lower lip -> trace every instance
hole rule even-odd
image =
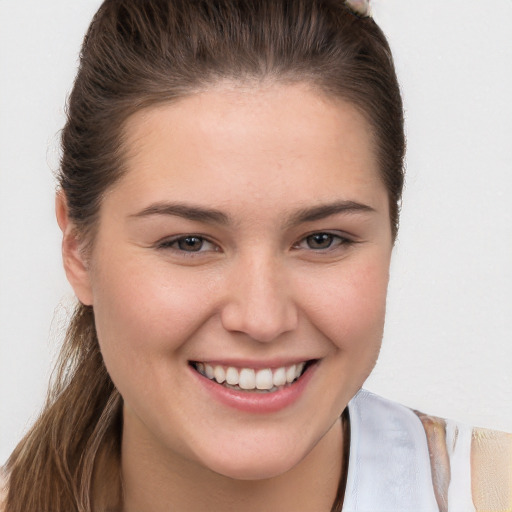
[[[201,384],[216,400],[225,405],[241,411],[253,413],[271,413],[279,411],[288,407],[297,402],[304,392],[314,373],[318,365],[318,361],[308,367],[298,380],[282,389],[274,392],[264,393],[245,391],[240,391],[228,388],[202,375],[190,366],[190,369]]]

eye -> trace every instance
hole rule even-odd
[[[327,232],[318,232],[309,235],[300,240],[294,247],[300,249],[308,249],[316,251],[328,250],[344,245],[350,244],[351,240],[335,234]]]
[[[182,238],[178,239],[175,243],[176,247],[183,251],[192,252],[196,252],[200,251],[203,247],[204,242],[203,238],[192,236],[190,237]]]
[[[332,246],[334,239],[334,235],[327,233],[316,233],[311,235],[306,238],[306,243],[309,248],[314,249],[326,249]]]
[[[211,251],[218,251],[219,249],[215,244],[200,236],[196,235],[185,235],[187,236],[182,236],[164,240],[158,243],[158,249],[171,249],[179,252],[190,253],[195,253]]]

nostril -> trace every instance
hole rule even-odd
[[[221,321],[223,326],[227,331],[243,333],[256,341],[263,342],[271,342],[277,339],[285,333],[293,331],[297,327],[298,321],[298,315],[293,304],[291,302],[280,304],[273,303],[257,304],[252,300],[245,303],[232,303],[225,306],[221,313]]]

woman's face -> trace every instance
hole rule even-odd
[[[169,460],[184,460],[236,479],[268,478],[296,466],[331,429],[345,406],[367,378],[376,361],[382,337],[389,263],[392,244],[386,189],[380,180],[368,122],[348,103],[328,98],[303,85],[240,87],[225,85],[134,115],[126,124],[127,174],[104,196],[96,239],[82,286],[76,286],[80,301],[94,306],[99,341],[108,371],[124,399],[125,433]]]

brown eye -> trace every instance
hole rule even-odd
[[[321,249],[325,249],[329,248],[333,245],[335,238],[340,239],[334,235],[327,233],[316,233],[311,235],[306,238],[306,241],[308,248],[316,250]]]
[[[191,255],[194,253],[217,252],[219,251],[219,247],[215,244],[202,236],[194,235],[186,235],[184,236],[179,236],[168,239],[165,239],[157,243],[157,248],[163,250],[171,250],[176,253],[184,255],[188,254]]]
[[[340,250],[355,243],[354,241],[339,234],[327,232],[317,232],[306,236],[298,241],[293,247],[297,249],[314,251],[318,253],[333,251],[340,249]]]
[[[180,250],[190,252],[197,252],[201,250],[203,246],[204,240],[201,238],[194,236],[188,236],[190,237],[185,237],[178,240],[175,242]]]

